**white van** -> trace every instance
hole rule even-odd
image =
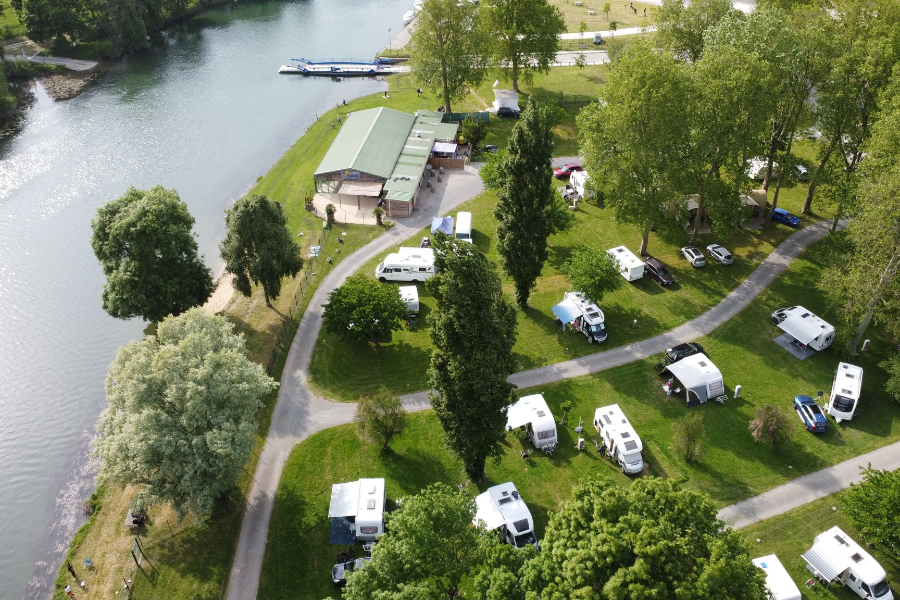
[[[766,586],[767,596],[769,600],[802,600],[801,594],[798,588],[775,554],[753,559],[752,560],[753,564],[764,571],[766,575],[765,588]]]
[[[427,280],[436,273],[434,262],[434,250],[430,248],[420,248],[400,247],[397,253],[390,254],[375,268],[375,276],[380,282],[393,281],[404,281],[416,283]]]
[[[643,469],[642,452],[642,443],[640,438],[617,403],[596,409],[594,419],[594,426],[611,456],[620,466],[623,473],[630,474],[640,473]]]
[[[472,214],[469,212],[460,212],[457,214],[455,238],[458,239],[464,240],[470,243],[473,243],[472,234]]]
[[[838,424],[843,420],[851,420],[857,408],[860,395],[863,375],[863,369],[857,366],[841,362],[836,370],[829,401],[826,407],[826,412],[834,417]]]
[[[889,584],[886,579],[886,572],[880,564],[851,538],[836,526],[816,536],[812,549],[801,555],[808,564],[807,569],[817,578],[825,582],[838,582],[846,586],[860,597],[867,600],[893,600],[893,595]]]
[[[634,281],[643,277],[644,273],[644,262],[640,259],[624,246],[620,246],[607,250],[607,254],[617,263],[620,274],[628,281]]]
[[[535,533],[534,522],[530,511],[512,481],[490,488],[475,498],[476,508],[476,515],[473,522],[476,526],[481,522],[489,530],[498,530],[502,541],[520,549],[530,545],[538,549],[538,542]]]

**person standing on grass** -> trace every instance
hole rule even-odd
[[[71,574],[75,580],[78,580],[78,578],[71,563],[67,561],[67,569]]]

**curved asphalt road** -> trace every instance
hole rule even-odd
[[[322,305],[327,301],[327,295],[372,256],[404,240],[429,224],[432,216],[444,213],[483,190],[480,180],[473,170],[452,175],[440,205],[397,225],[383,235],[340,262],[317,289],[303,317],[289,351],[268,437],[259,461],[241,530],[227,593],[228,600],[245,600],[256,597],[274,500],[283,466],[293,447],[315,432],[352,421],[355,410],[354,403],[334,403],[315,396],[308,387],[307,371],[321,324]],[[521,389],[601,371],[661,353],[676,344],[687,342],[709,333],[742,310],[809,245],[828,233],[829,221],[822,221],[795,233],[786,240],[752,272],[750,276],[716,306],[703,315],[666,333],[622,347],[580,358],[513,374],[509,380]],[[408,411],[417,411],[430,408],[425,391],[401,397]],[[751,499],[722,511],[733,510],[720,518],[732,519],[741,514],[741,507],[758,499]],[[755,513],[764,514],[766,509],[756,506]]]

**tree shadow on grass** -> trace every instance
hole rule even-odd
[[[382,454],[382,465],[404,494],[417,494],[430,484],[438,482],[450,482],[461,477],[459,473],[449,471],[442,461],[426,451],[413,447],[408,447],[401,453],[392,451]],[[433,444],[442,444],[442,440],[434,440]]]

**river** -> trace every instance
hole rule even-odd
[[[118,348],[141,336],[144,322],[115,320],[101,310],[102,273],[90,247],[90,221],[100,205],[123,194],[129,186],[144,188],[160,185],[177,190],[195,218],[200,252],[215,273],[222,269],[217,247],[224,233],[224,210],[274,164],[318,114],[344,100],[384,89],[385,83],[368,80],[335,81],[277,74],[278,67],[290,58],[372,57],[399,31],[410,0],[310,0],[304,1],[244,0],[220,6],[176,25],[154,40],[152,49],[105,66],[98,83],[73,100],[54,103],[38,85],[35,104],[18,134],[0,140],[0,421],[0,593],[5,598],[45,598],[73,534],[84,521],[80,506],[94,488],[88,452],[95,421],[105,405],[104,378]]]

